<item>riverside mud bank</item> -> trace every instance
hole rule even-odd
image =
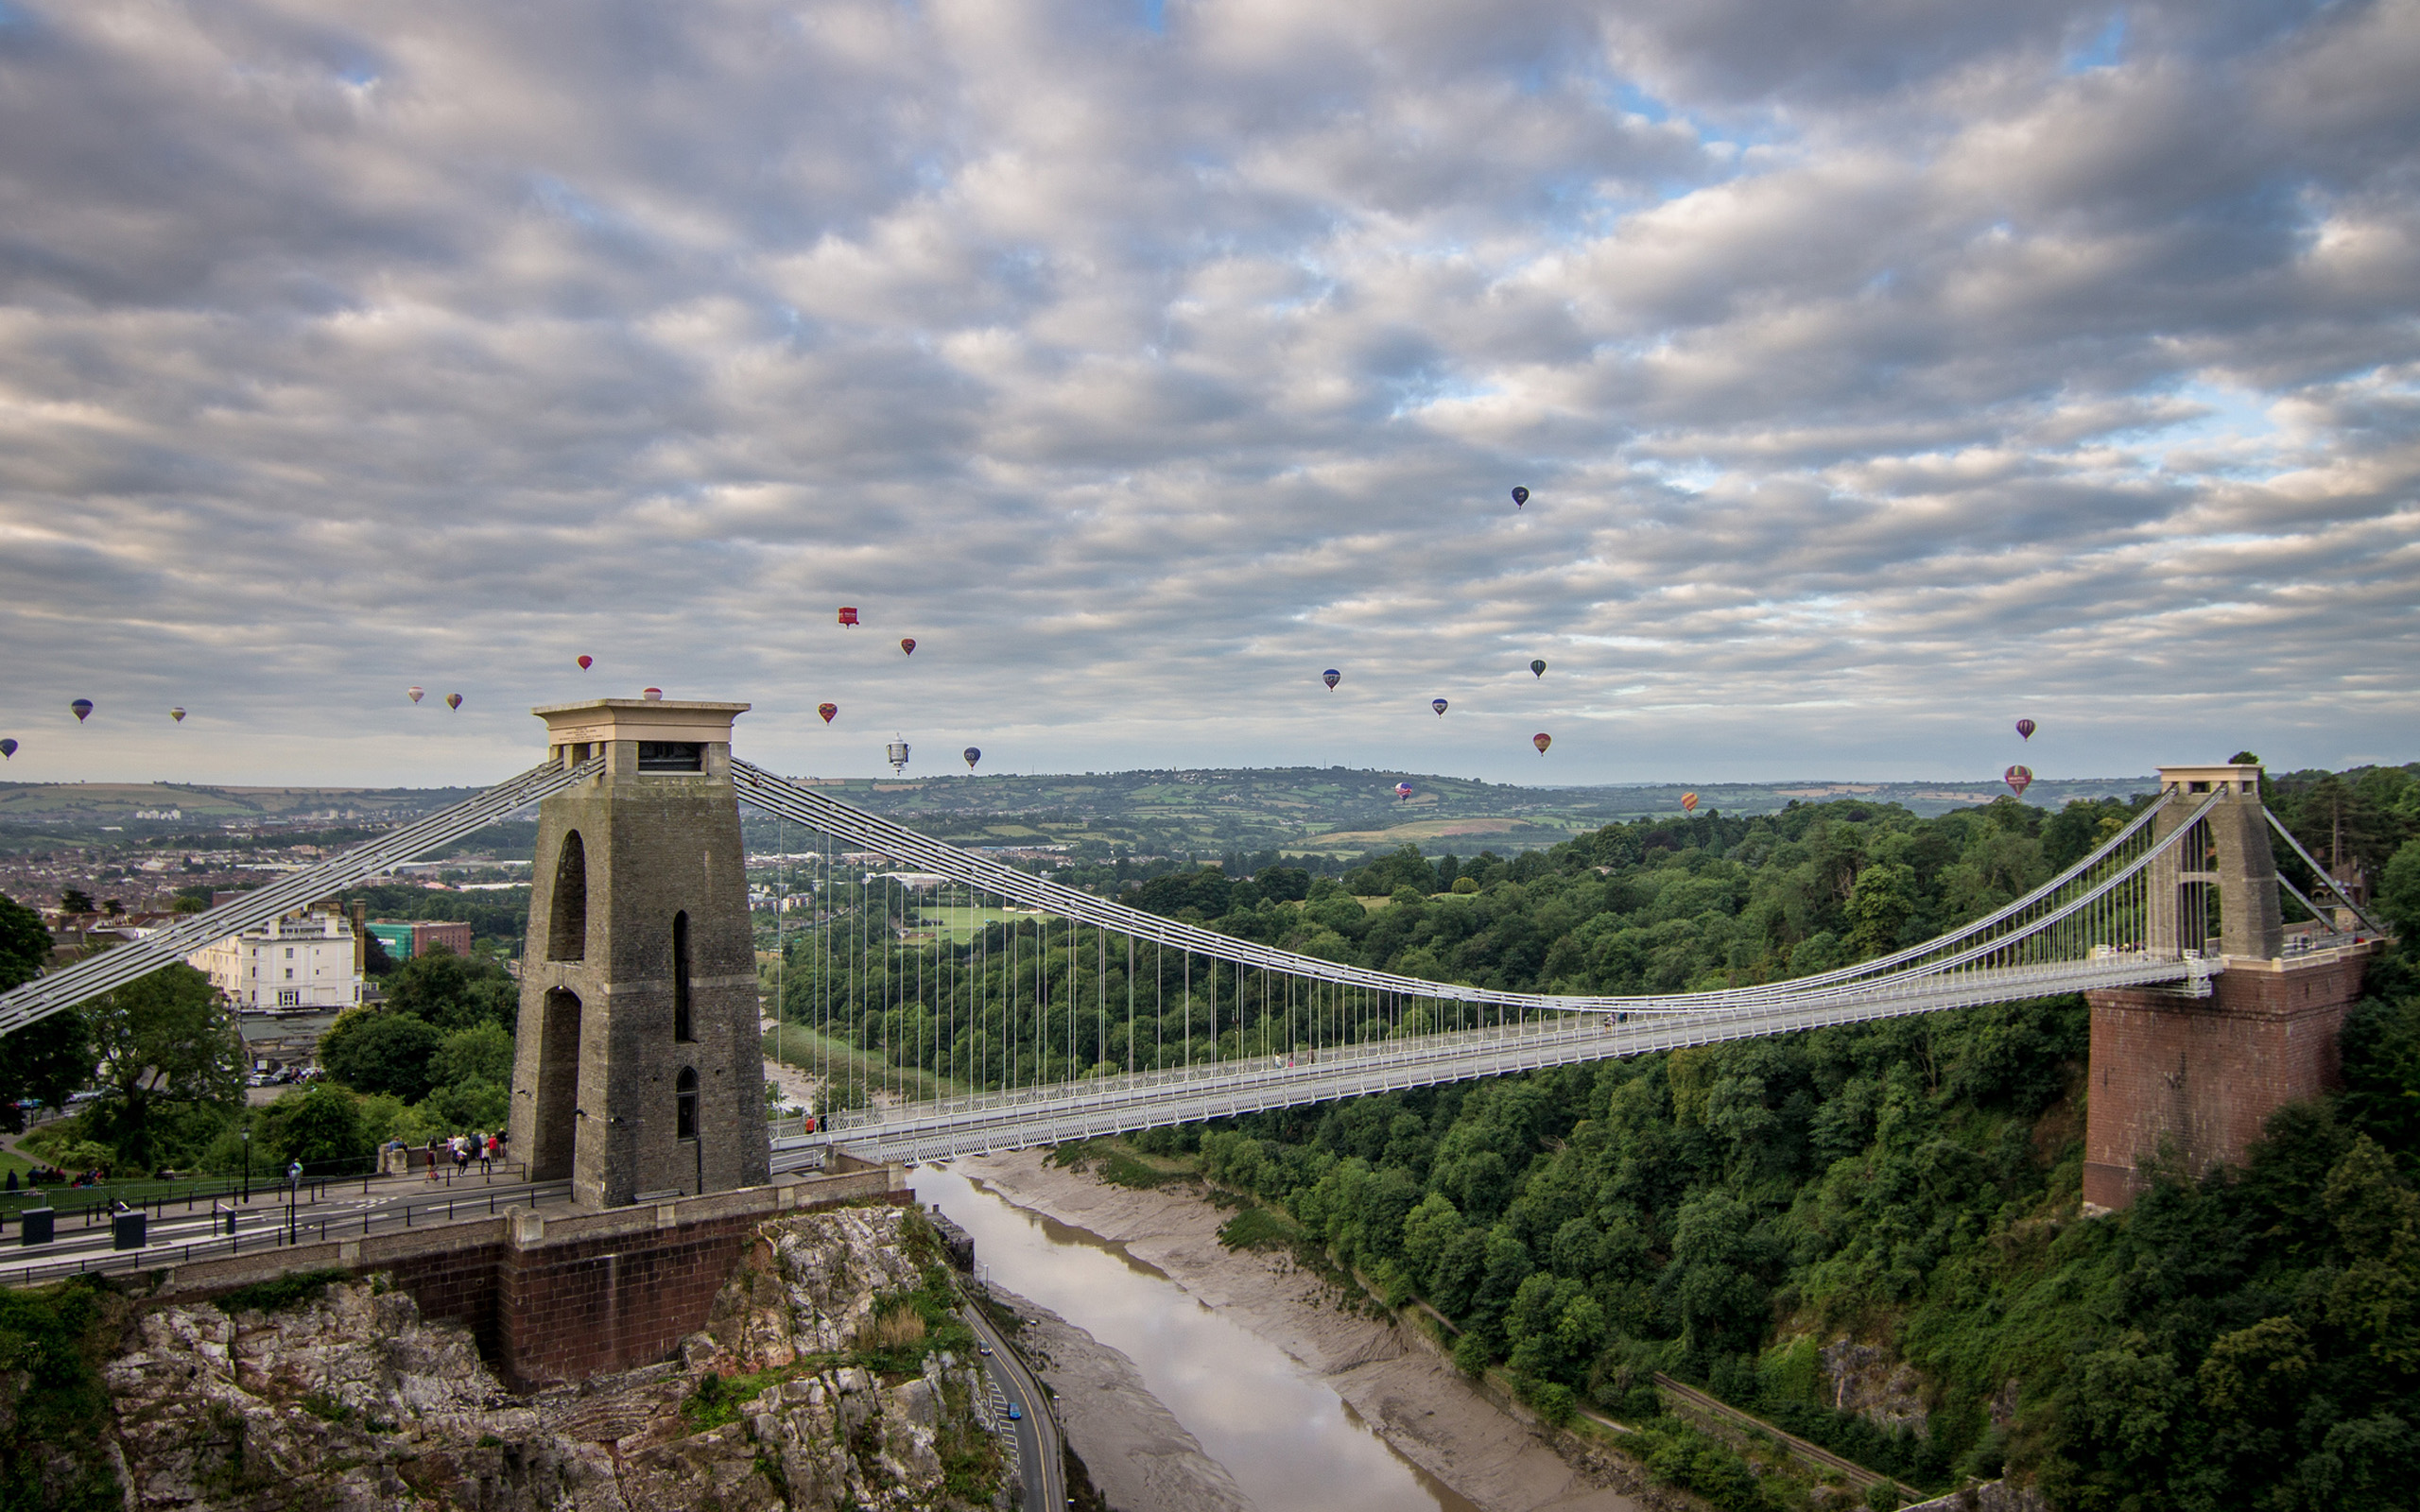
[[[1164,1273],[1179,1287],[1277,1349],[1320,1380],[1401,1455],[1483,1512],[1647,1512],[1679,1501],[1639,1486],[1607,1484],[1619,1474],[1575,1469],[1525,1425],[1487,1400],[1443,1361],[1392,1323],[1341,1308],[1332,1288],[1285,1257],[1229,1250],[1217,1238],[1226,1214],[1190,1193],[1124,1189],[1049,1165],[1041,1152],[1017,1153],[959,1160],[951,1168],[1013,1203],[1109,1241]],[[1102,1462],[1079,1445],[1098,1480]]]

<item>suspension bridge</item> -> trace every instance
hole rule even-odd
[[[694,1194],[828,1161],[834,1152],[907,1162],[1043,1144],[1661,1050],[2068,993],[2161,992],[2181,1003],[2208,999],[2230,969],[2365,953],[2377,929],[2342,892],[2325,908],[2275,875],[2266,831],[2301,849],[2257,800],[2257,767],[2166,768],[2157,797],[2089,855],[2025,896],[1925,943],[1817,975],[1716,990],[1624,997],[1529,992],[1432,981],[1290,952],[1136,909],[939,841],[728,754],[731,705],[606,703],[550,710],[550,760],[469,800],[170,927],[0,995],[2,1035],[381,874],[557,795],[641,791],[669,782],[710,813],[744,806],[797,829],[799,850],[784,843],[783,905],[803,904],[776,971],[779,1022],[799,1037],[816,1111],[771,1125],[766,1164],[709,1175],[696,1056],[663,1060],[688,1091],[662,1134],[701,1147],[663,1178]],[[515,1141],[542,1177],[571,1175],[573,1126],[597,1109],[600,1147],[639,1149],[650,1113],[603,1111],[638,1072],[608,1072],[603,1032],[579,1030],[579,995],[631,991],[576,974],[633,971],[618,948],[588,950],[589,867],[607,818],[541,829],[515,1093]],[[667,933],[669,1041],[689,1044],[691,902]],[[586,1199],[610,1207],[648,1183],[591,1179]],[[743,1060],[756,1056],[753,974],[746,985]],[[2286,943],[2280,891],[2309,917]],[[647,860],[622,859],[625,892]]]

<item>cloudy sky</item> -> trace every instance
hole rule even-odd
[[[539,754],[531,704],[605,694],[752,699],[739,749],[783,770],[868,774],[896,730],[929,773],[980,745],[988,771],[1340,763],[1532,782],[1977,776],[2022,757],[2047,775],[2108,775],[2254,747],[2283,765],[2420,759],[2420,2],[2098,4],[1994,0],[1312,3],[1303,0],[550,3],[546,0],[0,0],[0,730],[23,743],[1,778],[415,783],[496,781]]]

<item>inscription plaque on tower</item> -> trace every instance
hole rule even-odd
[[[577,1203],[608,1208],[671,1193],[697,1194],[765,1183],[769,1176],[756,976],[739,819],[730,768],[732,721],[748,704],[608,698],[532,710],[546,722],[550,755],[569,766],[601,756],[602,772],[541,802],[510,1121],[512,1145],[537,1180],[570,1178]]]

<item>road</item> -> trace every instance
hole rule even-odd
[[[960,1312],[991,1352],[982,1358],[994,1391],[995,1412],[1004,1411],[1004,1401],[1018,1404],[1022,1419],[1012,1424],[1015,1452],[1024,1487],[1026,1512],[1063,1512],[1068,1503],[1064,1487],[1063,1456],[1058,1427],[1044,1387],[988,1318],[971,1304]]]
[[[284,1241],[290,1228],[297,1242],[330,1241],[457,1218],[483,1217],[531,1202],[562,1201],[568,1183],[525,1183],[501,1168],[484,1177],[474,1168],[468,1176],[432,1183],[420,1176],[333,1178],[319,1186],[306,1186],[290,1209],[283,1182],[253,1183],[248,1203],[234,1198],[171,1201],[150,1210],[143,1250],[116,1252],[107,1213],[87,1219],[76,1211],[85,1201],[74,1189],[51,1189],[49,1198],[63,1211],[52,1244],[27,1246],[19,1244],[19,1221],[12,1211],[0,1236],[0,1284],[21,1280],[29,1265],[39,1280],[81,1262],[97,1268],[146,1267],[227,1253],[224,1210],[234,1209],[235,1246],[241,1252]]]

